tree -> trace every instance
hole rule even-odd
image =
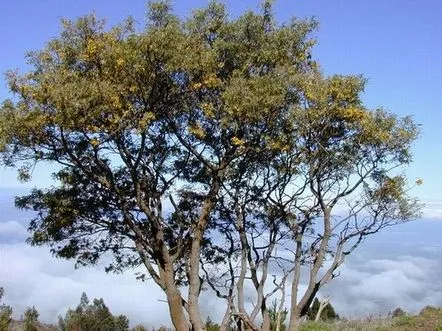
[[[281,312],[281,307],[278,307],[277,301],[275,300],[274,300],[272,305],[269,309],[270,325],[270,330],[273,331],[284,331],[286,330],[285,321],[288,314],[288,310],[284,308]]]
[[[398,307],[394,309],[391,313],[391,317],[393,318],[405,316],[406,314],[405,310],[404,310],[400,307]]]
[[[339,315],[335,313],[333,306],[329,303],[330,299],[326,298],[321,301],[318,300],[318,298],[315,298],[307,314],[309,319],[314,321],[325,320],[330,320],[339,319]]]
[[[11,322],[12,320],[12,308],[2,303],[0,306],[0,330],[8,330]],[[4,291],[3,287],[0,287],[0,302],[3,297],[4,293]]]
[[[318,72],[312,71],[310,76],[300,81],[299,92],[304,101],[302,106],[293,108],[294,126],[287,134],[284,148],[267,162],[256,165],[252,163],[239,164],[237,170],[232,172],[235,179],[222,187],[224,194],[218,203],[218,230],[227,239],[222,247],[229,266],[221,277],[207,270],[207,280],[219,297],[226,299],[230,314],[241,320],[239,324],[252,330],[267,329],[269,324],[267,300],[282,288],[291,274],[291,305],[289,330],[297,330],[300,319],[305,316],[319,289],[336,276],[336,271],[347,256],[368,236],[376,233],[386,227],[403,223],[419,216],[419,203],[408,195],[409,185],[397,169],[411,161],[410,145],[418,134],[417,127],[409,117],[401,118],[382,110],[369,110],[363,106],[360,97],[366,81],[360,76],[340,76],[324,77]],[[247,312],[244,305],[244,283],[248,277],[256,291],[253,311]],[[273,262],[273,274],[279,267],[281,271],[273,280],[274,289],[265,294],[268,271]],[[304,293],[298,293],[302,274],[306,277],[308,286]],[[256,316],[260,312],[263,319],[263,325],[257,324]],[[285,133],[281,132],[280,138],[284,142]],[[288,258],[284,251],[294,256]]]
[[[310,53],[315,41],[310,38],[317,22],[294,20],[279,26],[273,15],[270,1],[264,1],[261,14],[249,12],[230,20],[223,5],[213,2],[184,21],[173,14],[168,2],[151,3],[145,30],[136,32],[132,20],[107,30],[104,22],[90,15],[74,21],[63,20],[63,32],[42,50],[28,55],[33,70],[26,74],[8,73],[8,81],[16,101],[5,101],[0,112],[0,150],[4,164],[18,168],[19,179],[28,180],[36,163],[54,164],[55,185],[49,189],[37,189],[15,201],[18,207],[38,211],[30,226],[32,245],[50,245],[52,253],[59,257],[76,260],[77,265],[94,264],[106,253],[115,256],[107,271],[117,272],[144,264],[147,274],[165,293],[172,322],[177,330],[205,330],[199,306],[199,296],[206,284],[227,302],[221,331],[234,321],[239,329],[270,329],[269,300],[291,280],[290,330],[296,329],[300,317],[305,316],[319,289],[331,279],[344,258],[367,236],[387,226],[407,221],[416,216],[418,206],[407,195],[406,179],[391,171],[410,162],[410,145],[417,135],[417,127],[410,118],[401,118],[382,110],[372,111],[363,106],[360,97],[366,80],[358,76],[324,77]],[[253,309],[247,310],[244,291],[249,281],[255,292]],[[307,291],[301,296],[298,292],[301,274],[309,271]],[[273,277],[274,290],[265,293],[269,270],[280,269]],[[282,256],[281,252],[294,252],[292,257]]]
[[[25,311],[23,316],[24,328],[25,331],[37,331],[39,326],[39,322],[38,320],[39,314],[36,308],[33,306],[32,308],[28,307]]]
[[[102,299],[94,299],[92,304],[89,303],[89,299],[85,293],[82,293],[80,303],[75,310],[68,310],[64,318],[59,317],[59,329],[65,331],[82,330],[125,331],[129,331],[129,322],[127,317],[123,315],[113,316]]]
[[[213,322],[210,318],[211,317],[207,317],[205,325],[206,330],[209,331],[218,331],[220,330],[220,326],[216,323]]]
[[[0,144],[5,165],[18,165],[20,179],[27,179],[34,164],[40,162],[55,163],[62,167],[54,175],[60,185],[48,190],[35,190],[28,196],[16,200],[19,207],[39,210],[39,216],[31,222],[31,245],[50,244],[54,255],[65,258],[75,258],[79,265],[94,263],[106,252],[114,253],[115,261],[107,270],[118,271],[144,263],[149,276],[165,291],[173,323],[178,330],[188,329],[186,311],[194,328],[203,329],[198,302],[201,285],[199,266],[202,247],[207,244],[209,220],[232,162],[249,157],[246,150],[265,148],[277,134],[290,104],[296,103],[296,96],[287,92],[300,73],[310,65],[309,52],[312,43],[306,37],[313,27],[311,22],[295,21],[274,31],[268,30],[268,18],[250,12],[235,20],[228,20],[223,5],[212,3],[208,8],[196,11],[191,19],[183,23],[170,12],[168,3],[155,3],[150,6],[149,22],[145,31],[136,34],[130,22],[106,31],[103,22],[90,15],[74,22],[63,21],[64,29],[60,37],[49,42],[46,48],[29,56],[35,70],[25,75],[9,74],[9,86],[21,101],[14,103],[8,100],[2,107]],[[162,206],[168,199],[174,211],[166,214]],[[188,294],[184,297],[179,288],[184,283],[188,284]]]

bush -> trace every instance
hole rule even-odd
[[[426,306],[420,311],[419,316],[430,315],[440,312],[441,312],[441,310],[440,308],[436,308],[431,306]]]
[[[391,312],[391,316],[394,318],[401,317],[406,315],[406,313],[402,308],[398,307]]]
[[[64,318],[59,317],[59,329],[62,331],[87,331],[91,330],[98,331],[129,331],[129,320],[125,315],[113,316],[108,308],[102,299],[94,299],[92,304],[90,304],[86,294],[84,292],[81,297],[80,303],[75,310],[69,309]]]
[[[309,321],[301,325],[300,330],[301,331],[332,331],[332,330],[331,326],[324,322],[319,322]]]
[[[207,319],[205,325],[207,331],[218,331],[220,330],[220,326],[216,323],[213,322],[210,318],[211,317],[207,317]]]
[[[11,307],[1,303],[0,308],[0,330],[8,330],[12,320],[12,309]],[[4,289],[0,286],[0,303],[4,293]]]
[[[336,313],[331,303],[328,303],[324,308],[321,314],[320,319],[322,321],[326,321],[339,319],[339,315],[337,314]],[[316,298],[315,298],[312,304],[307,313],[308,319],[312,321],[316,319],[315,318],[320,306],[320,301]]]
[[[417,322],[415,317],[411,316],[403,316],[399,318],[399,319],[395,324],[396,326],[400,326],[404,327],[406,326],[411,327],[415,326]]]
[[[24,326],[24,331],[38,331],[39,326],[39,322],[38,320],[39,314],[36,308],[33,306],[34,307],[29,307],[25,310],[23,318]]]

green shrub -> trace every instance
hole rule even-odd
[[[8,330],[12,320],[12,309],[11,307],[1,303],[0,308],[0,330]],[[4,289],[0,286],[0,303],[4,293]]]
[[[406,313],[402,308],[398,307],[392,311],[391,314],[391,315],[393,318],[405,316],[406,314]]]
[[[39,326],[39,322],[38,320],[39,314],[36,308],[34,306],[32,307],[33,308],[29,307],[25,310],[23,317],[24,327],[24,331],[38,331]]]
[[[412,327],[416,325],[416,318],[412,316],[403,316],[399,318],[395,323],[396,326],[408,326]]]
[[[86,294],[83,293],[79,304],[75,310],[69,309],[64,318],[59,317],[59,329],[62,331],[87,331],[91,330],[98,331],[129,331],[129,320],[125,315],[113,316],[108,308],[102,299],[94,299],[92,304],[90,304]]]
[[[324,322],[319,322],[309,321],[304,324],[301,325],[300,331],[332,331],[332,330],[331,326]]]

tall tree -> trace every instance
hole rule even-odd
[[[0,117],[0,148],[5,164],[19,167],[19,178],[27,180],[35,163],[55,164],[59,166],[54,174],[57,185],[47,190],[34,190],[30,195],[17,199],[17,206],[37,210],[39,215],[31,222],[31,245],[49,244],[54,254],[60,257],[76,259],[78,265],[96,263],[103,254],[111,253],[116,257],[107,270],[118,271],[144,263],[148,274],[165,292],[173,323],[178,330],[203,329],[198,300],[201,289],[200,257],[202,248],[210,242],[207,229],[221,190],[232,170],[232,164],[247,164],[250,157],[256,164],[257,156],[269,157],[280,131],[287,121],[289,109],[299,101],[291,89],[302,74],[315,64],[310,59],[310,49],[313,44],[308,35],[315,26],[315,22],[294,20],[283,26],[276,26],[269,10],[262,15],[249,12],[236,19],[230,20],[222,5],[213,2],[207,8],[196,11],[188,21],[180,21],[171,11],[168,2],[151,3],[145,31],[136,32],[131,21],[109,29],[92,15],[74,21],[64,20],[62,33],[42,50],[28,55],[34,70],[25,74],[9,73],[9,85],[17,100],[4,102]],[[188,284],[187,296],[182,294],[181,284]]]
[[[318,290],[335,276],[335,271],[344,261],[345,257],[353,251],[367,236],[375,233],[388,226],[402,223],[416,218],[419,214],[419,205],[415,199],[408,196],[409,185],[398,169],[411,161],[410,146],[419,133],[417,127],[410,117],[401,118],[382,110],[368,110],[362,103],[360,97],[365,85],[365,80],[358,76],[335,76],[324,78],[314,75],[303,82],[304,107],[297,111],[300,120],[299,135],[302,145],[302,157],[299,180],[305,190],[296,197],[294,218],[290,224],[295,242],[294,251],[294,277],[292,283],[290,324],[288,329],[293,331],[299,317],[305,315]],[[298,295],[302,263],[309,266],[307,277],[307,290],[302,295]]]
[[[411,161],[410,146],[418,134],[418,128],[410,117],[400,118],[386,111],[366,109],[359,98],[366,82],[361,76],[339,76],[325,77],[315,70],[311,70],[295,87],[301,101],[299,106],[291,108],[292,121],[280,131],[277,152],[263,162],[252,163],[249,158],[247,165],[238,166],[232,174],[235,179],[223,186],[222,197],[218,203],[218,229],[227,239],[222,248],[229,266],[222,276],[207,270],[207,280],[218,296],[228,301],[228,314],[237,316],[243,326],[255,330],[268,328],[268,298],[284,288],[287,279],[291,279],[291,306],[289,330],[297,330],[301,317],[305,316],[319,289],[336,276],[336,271],[346,258],[366,237],[387,227],[414,219],[419,216],[419,203],[407,194],[410,186],[399,169]],[[256,291],[252,311],[246,312],[244,284],[248,279]],[[278,280],[274,277],[272,290],[265,292],[269,270],[274,274],[280,269]],[[301,282],[308,284],[305,293],[299,292]],[[258,311],[264,323],[259,326],[256,319]]]
[[[323,76],[309,53],[315,42],[309,37],[317,23],[293,19],[281,26],[275,21],[270,2],[265,0],[261,14],[247,12],[238,18],[230,19],[223,5],[213,2],[184,21],[173,14],[168,2],[150,3],[146,29],[137,32],[131,19],[110,29],[92,15],[63,23],[63,32],[42,50],[28,55],[33,69],[27,74],[9,73],[9,85],[16,101],[5,101],[0,112],[0,150],[4,164],[17,167],[22,180],[28,180],[36,163],[54,164],[55,185],[47,190],[34,189],[30,195],[16,199],[17,206],[38,211],[30,226],[30,243],[36,245],[49,244],[53,253],[61,258],[76,259],[78,266],[96,263],[103,254],[114,254],[114,260],[107,270],[116,272],[141,265],[166,295],[172,322],[177,330],[204,330],[198,298],[205,282],[228,304],[220,330],[225,330],[233,317],[239,328],[270,329],[268,300],[291,280],[290,330],[296,330],[300,317],[305,316],[319,288],[331,279],[344,258],[367,236],[387,226],[409,220],[416,216],[418,206],[406,194],[407,180],[393,169],[410,162],[410,145],[417,135],[417,127],[410,118],[400,118],[385,111],[366,109],[359,98],[366,82],[359,76]],[[247,311],[246,292],[248,281],[255,293],[253,310]],[[298,291],[303,271],[307,271],[307,291],[301,295]],[[267,292],[271,270],[274,289]]]

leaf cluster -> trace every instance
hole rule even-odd
[[[79,330],[83,330],[124,331],[129,330],[129,321],[127,317],[123,315],[115,316],[112,314],[102,299],[94,299],[91,304],[84,292],[81,297],[80,303],[75,310],[69,309],[64,318],[59,317],[59,329],[64,331]]]

